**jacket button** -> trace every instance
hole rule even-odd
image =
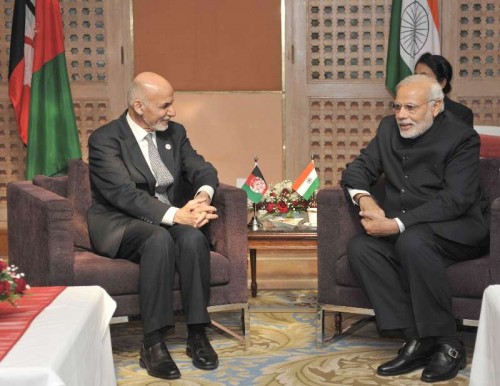
[[[404,188],[402,188],[401,191],[401,193],[405,193],[406,192]]]

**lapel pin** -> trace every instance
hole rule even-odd
[[[169,150],[173,147],[169,144],[166,144],[165,147],[168,151]]]

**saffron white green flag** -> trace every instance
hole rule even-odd
[[[438,0],[393,0],[391,12],[390,31],[388,46],[386,66],[386,86],[394,95],[397,84],[405,77],[412,74],[416,63],[421,55],[428,52],[432,54],[440,54]]]
[[[317,174],[316,170],[314,166],[314,162],[312,160],[302,172],[301,174],[293,184],[292,187],[294,190],[306,200],[308,200],[313,194],[315,190],[319,188],[320,184],[319,178]]]

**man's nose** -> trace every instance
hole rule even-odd
[[[395,115],[396,119],[404,119],[408,117],[408,113],[404,107],[403,105],[400,110],[396,112],[395,111]]]
[[[173,107],[169,107],[167,110],[167,112],[168,116],[173,117],[176,115],[176,112],[174,108]]]

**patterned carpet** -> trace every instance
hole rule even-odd
[[[375,374],[376,367],[381,363],[392,358],[401,344],[401,340],[378,337],[374,323],[370,322],[353,334],[334,342],[326,343],[323,348],[317,348],[315,342],[316,332],[315,291],[259,291],[258,297],[250,299],[251,323],[251,344],[246,348],[234,338],[214,328],[209,329],[209,337],[219,356],[220,366],[216,371],[197,370],[185,354],[186,330],[181,318],[167,338],[168,347],[182,374],[182,379],[170,382],[149,377],[139,365],[139,349],[142,337],[140,321],[111,325],[111,332],[118,385],[236,385],[291,385],[295,386],[330,385],[425,385],[420,380],[421,370],[397,377],[380,377]],[[468,352],[468,366],[453,381],[437,383],[435,385],[468,385],[475,331],[470,329],[461,333]],[[240,334],[238,313],[212,313],[212,319]],[[333,316],[327,318],[327,326],[333,327]]]

